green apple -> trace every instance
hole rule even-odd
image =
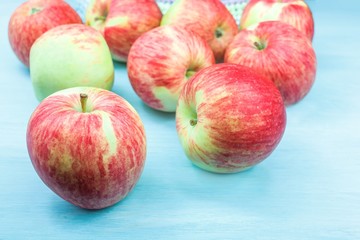
[[[72,87],[83,86],[96,87],[109,90],[112,88],[114,79],[114,66],[109,48],[101,33],[90,27],[80,24],[70,24],[57,27],[50,30],[41,36],[33,45],[30,52],[30,73],[36,97],[40,101],[51,94],[60,90]]]

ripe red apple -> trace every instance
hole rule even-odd
[[[60,25],[75,23],[83,23],[80,17],[72,7],[62,0],[29,0],[18,7],[12,15],[8,27],[8,35],[10,44],[14,52],[22,63],[29,67],[29,58],[30,50],[35,40],[48,30]]]
[[[235,64],[228,64],[224,63],[211,66],[199,72],[186,83],[180,95],[176,113],[176,127],[181,144],[188,158],[197,166],[208,171],[220,173],[229,173],[242,171],[260,162],[270,155],[281,140],[286,124],[286,116],[284,104],[279,91],[271,81],[251,68]]]
[[[104,36],[111,51],[114,60],[126,62],[130,48],[137,38],[146,32],[160,25],[162,14],[155,0],[92,0],[89,4],[86,15],[86,24],[93,27],[101,32]]]
[[[238,31],[236,22],[233,16],[222,2],[218,0],[175,0],[174,2],[164,16],[161,22],[161,25],[177,25],[188,30],[190,30],[196,33],[202,37],[208,42],[214,53],[217,62],[223,62],[224,53],[226,48]]]
[[[250,0],[244,9],[240,22],[240,29],[244,29],[253,24],[265,21],[281,21],[285,23],[289,24],[293,26],[303,33],[311,40],[313,39],[314,31],[314,22],[311,10],[304,0],[281,0],[283,1],[275,0]]]
[[[144,34],[135,42],[130,51],[127,67],[128,71],[128,75],[132,86],[139,97],[152,108],[168,112],[175,112],[177,103],[178,97],[183,86],[189,78],[198,71],[215,63],[213,52],[204,39],[192,32],[187,31],[179,26],[163,26],[154,29]]]
[[[77,206],[88,209],[101,209],[112,205],[123,199],[136,184],[142,172],[146,155],[146,144],[144,128],[139,116],[130,104],[114,93],[103,89],[86,87],[76,87],[57,92],[43,100],[33,113],[29,121],[27,131],[27,145],[30,158],[36,171],[41,179],[48,187],[65,200]]]
[[[302,33],[290,25],[277,21],[268,21],[253,25],[247,29],[241,30],[227,49],[225,56],[225,62],[240,64],[251,67],[270,78],[276,85],[280,91],[287,106],[299,102],[309,92],[314,82],[316,74],[316,56],[310,40]]]

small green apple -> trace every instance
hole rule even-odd
[[[90,27],[80,24],[70,24],[57,27],[50,30],[41,36],[34,44],[30,52],[30,73],[36,97],[40,101],[56,91],[72,87],[83,86],[96,87],[109,90],[112,88],[114,79],[114,66],[109,48],[101,33]]]

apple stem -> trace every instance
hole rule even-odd
[[[191,78],[196,72],[197,71],[193,70],[189,69],[190,70],[187,70],[186,74],[185,74],[187,79]]]
[[[197,123],[197,119],[191,119],[190,121],[190,125],[193,126],[195,126]]]
[[[102,22],[106,20],[106,16],[97,16],[99,17],[95,17],[95,21],[101,21]]]
[[[263,50],[265,48],[265,44],[264,44],[260,42],[256,42],[255,40],[254,45],[258,50]]]
[[[33,7],[32,9],[31,7],[30,15],[36,14],[37,13],[41,11],[41,9],[39,8]]]
[[[82,111],[84,114],[86,111],[86,105],[88,97],[88,95],[84,93],[81,93],[80,95],[80,99]]]
[[[215,32],[215,37],[218,38],[222,37],[223,36],[223,32],[219,29],[216,29]]]

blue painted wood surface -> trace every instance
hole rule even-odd
[[[205,172],[195,167],[186,159],[176,136],[174,114],[161,113],[150,109],[143,104],[130,87],[124,64],[117,64],[114,91],[128,100],[138,111],[144,122],[148,139],[148,151],[145,169],[137,186],[125,200],[115,206],[99,211],[86,211],[73,206],[61,199],[47,188],[36,174],[27,153],[25,135],[28,119],[38,103],[34,96],[28,70],[22,66],[10,49],[7,38],[7,25],[11,14],[21,1],[0,1],[0,79],[1,83],[0,102],[0,239],[217,239],[360,239],[360,73],[359,45],[360,33],[360,3],[354,0],[340,1],[308,1],[315,18],[316,31],[313,43],[318,57],[318,71],[315,85],[308,96],[300,103],[287,109],[288,124],[284,137],[275,152],[262,163],[248,171],[239,174],[221,175]]]

